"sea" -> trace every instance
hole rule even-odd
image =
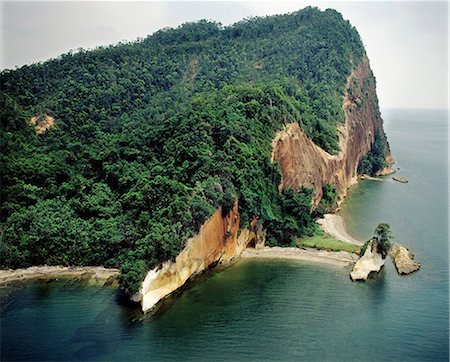
[[[304,262],[263,259],[246,259],[220,271],[211,272],[194,281],[176,295],[166,301],[155,314],[143,317],[137,309],[130,306],[115,288],[103,288],[65,281],[20,283],[1,289],[0,340],[1,361],[80,361],[212,361],[274,360],[289,361],[449,361],[449,250],[448,157],[448,110],[413,110],[387,109],[382,111],[386,131],[395,162],[396,175],[405,177],[410,181],[405,184],[396,182],[388,175],[381,181],[366,180],[351,188],[340,213],[350,234],[362,240],[370,239],[378,223],[389,222],[395,241],[409,247],[421,265],[420,272],[400,277],[389,259],[381,273],[364,282],[352,282],[349,278],[350,268]]]

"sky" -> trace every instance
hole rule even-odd
[[[381,108],[448,108],[448,3],[444,1],[437,2],[427,1],[308,1],[268,2],[254,1],[199,1],[195,2],[187,1],[142,1],[138,2],[124,1],[71,1],[32,1],[2,0],[0,25],[2,41],[0,69],[13,69],[18,66],[46,60],[80,47],[88,49],[101,45],[115,44],[121,41],[131,41],[151,34],[164,27],[175,27],[185,22],[206,19],[218,21],[225,25],[229,25],[244,18],[292,12],[310,5],[321,9],[334,8],[353,24],[361,35],[377,81],[377,91]]]

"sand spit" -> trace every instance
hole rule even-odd
[[[344,222],[341,216],[334,214],[325,214],[323,219],[316,220],[320,226],[322,230],[329,234],[336,239],[342,241],[352,244],[359,245],[359,246],[364,244],[364,242],[355,239],[346,231]]]
[[[379,181],[386,181],[386,179],[379,177],[375,177],[368,175],[365,174],[359,177],[361,181],[362,180]]]
[[[319,250],[311,248],[280,247],[279,247],[265,247],[262,249],[256,249],[246,248],[241,255],[242,258],[259,258],[282,259],[287,259],[298,260],[344,266],[355,263],[359,258],[357,254],[343,251],[337,252],[332,252],[323,250]]]
[[[119,273],[118,269],[99,267],[85,266],[87,267],[74,267],[52,266],[36,266],[24,269],[18,269],[0,270],[0,285],[6,284],[10,282],[22,281],[36,279],[42,279],[46,280],[59,277],[75,277],[80,276],[84,280],[105,281],[117,277]]]

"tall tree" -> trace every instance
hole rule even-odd
[[[375,232],[375,238],[377,239],[379,248],[379,252],[381,252],[384,257],[386,256],[391,246],[391,242],[390,242],[393,238],[391,234],[390,225],[386,223],[381,223],[376,227]]]

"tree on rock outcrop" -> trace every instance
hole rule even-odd
[[[385,257],[391,247],[391,243],[390,240],[394,237],[392,237],[390,229],[390,225],[386,223],[381,223],[376,227],[375,232],[375,237],[373,238],[376,238],[378,242],[378,251]]]

